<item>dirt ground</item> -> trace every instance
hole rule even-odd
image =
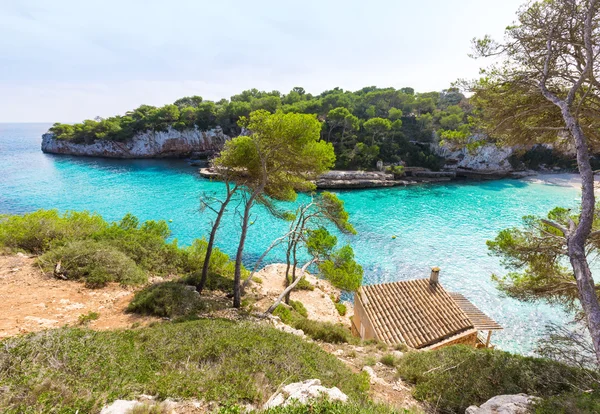
[[[292,292],[290,298],[294,300],[302,302],[307,310],[309,319],[325,322],[340,323],[350,328],[350,317],[353,313],[352,303],[344,302],[347,308],[346,316],[340,315],[330,297],[332,296],[339,298],[341,291],[332,286],[329,282],[318,278],[306,272],[305,277],[308,282],[315,286],[315,290],[296,290]],[[272,304],[285,288],[285,264],[272,264],[265,267],[254,275],[261,283],[252,282],[252,287],[257,295],[260,299],[254,304],[254,310],[259,311],[264,311]]]
[[[78,324],[80,316],[96,311],[100,317],[87,325],[95,329],[127,328],[136,323],[145,324],[157,318],[144,317],[123,313],[132,298],[134,291],[116,284],[111,284],[101,289],[88,289],[80,282],[59,280],[45,275],[35,264],[35,259],[22,255],[0,256],[0,338],[51,328],[55,328],[67,325],[72,326]]]

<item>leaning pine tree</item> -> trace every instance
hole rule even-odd
[[[475,42],[477,56],[494,56],[503,58],[500,64],[484,71],[486,77],[470,85],[474,94],[472,101],[480,115],[479,125],[490,135],[508,144],[523,144],[549,142],[557,145],[566,144],[575,148],[578,167],[582,182],[581,210],[576,217],[561,215],[562,220],[544,219],[543,224],[556,232],[543,232],[544,237],[560,239],[572,270],[578,296],[593,343],[597,358],[600,363],[600,306],[586,252],[595,216],[594,176],[590,163],[590,149],[600,145],[600,29],[599,0],[546,0],[527,4],[518,14],[518,22],[507,29],[504,43],[496,43],[488,37]]]
[[[314,180],[333,166],[335,157],[332,145],[320,140],[321,125],[314,115],[277,112],[272,114],[264,110],[259,110],[251,113],[248,118],[240,118],[240,126],[248,131],[248,135],[239,136],[227,142],[219,157],[214,160],[214,164],[218,169],[227,171],[228,176],[232,181],[240,184],[244,196],[240,238],[235,260],[234,286],[233,291],[234,307],[241,307],[241,283],[242,260],[247,234],[251,209],[257,202],[270,206],[273,200],[292,201],[296,199],[298,191],[310,191],[315,189]]]

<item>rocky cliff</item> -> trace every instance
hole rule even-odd
[[[137,134],[129,140],[125,142],[98,140],[90,144],[80,144],[58,139],[51,133],[43,134],[41,151],[48,153],[117,158],[163,158],[186,157],[196,155],[208,154],[220,150],[230,137],[224,134],[220,128],[204,131],[193,129],[181,131],[170,128],[163,132],[148,131]]]
[[[447,169],[462,169],[478,171],[494,171],[500,173],[507,173],[514,170],[509,161],[509,157],[513,154],[514,148],[510,147],[499,147],[493,144],[485,144],[472,152],[465,148],[454,150],[449,149],[445,147],[437,147],[434,149],[437,154],[447,159],[446,166]]]

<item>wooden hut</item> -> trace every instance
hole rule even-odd
[[[429,278],[386,283],[361,287],[355,295],[352,332],[363,339],[376,339],[391,345],[403,343],[412,348],[421,350],[434,349],[455,344],[465,344],[478,347],[490,347],[491,332],[502,329],[499,324],[482,312],[462,295],[446,291],[439,282],[439,268],[434,267]]]

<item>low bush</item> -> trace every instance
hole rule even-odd
[[[61,263],[61,275],[70,280],[83,280],[88,287],[94,288],[101,287],[110,282],[118,282],[124,285],[140,284],[147,281],[147,276],[136,264],[131,258],[113,246],[91,240],[78,240],[50,250],[39,257],[38,262],[46,273],[52,273],[57,263]]]
[[[293,310],[284,305],[280,304],[275,308],[274,312],[273,310],[273,315],[279,317],[283,323],[290,325],[292,325],[292,324],[294,320],[293,314]]]
[[[321,322],[303,318],[296,320],[293,324],[294,328],[303,330],[305,334],[315,340],[318,340],[330,343],[352,343],[356,342],[356,339],[346,327],[340,324],[334,324],[327,322]]]
[[[407,353],[398,363],[398,371],[401,377],[416,385],[413,392],[415,398],[437,405],[439,409],[445,412],[463,413],[467,407],[473,404],[479,405],[496,395],[525,393],[541,397],[548,397],[580,389],[594,389],[596,385],[592,378],[598,379],[598,374],[578,369],[550,360],[516,355],[497,350],[479,349],[458,345],[434,351]]]
[[[347,402],[345,403],[337,401],[321,400],[315,400],[306,404],[294,403],[284,407],[278,407],[269,409],[261,412],[265,414],[355,414],[361,414],[365,413],[374,414],[405,414],[418,413],[414,410],[402,409],[398,410],[386,405],[369,402],[362,403],[356,402]]]
[[[381,363],[387,366],[392,367],[396,365],[397,360],[395,356],[391,354],[387,354],[383,356],[382,356],[380,360]]]
[[[296,329],[301,329],[308,336],[313,339],[331,343],[355,343],[359,340],[353,336],[348,328],[340,324],[333,324],[329,322],[323,322],[308,319],[293,308],[291,309],[281,303],[274,311],[273,315],[277,316],[285,323]]]
[[[340,316],[345,316],[347,312],[347,308],[346,305],[340,302],[336,302],[335,304],[334,302],[335,307],[338,312]]]
[[[56,210],[39,210],[25,215],[17,215],[3,216],[0,220],[0,246],[9,251],[23,251],[34,254],[41,254],[53,247],[62,245],[70,241],[85,239],[97,232],[104,230],[108,225],[99,215],[86,212],[68,212],[62,215]]]
[[[99,215],[87,212],[68,212],[61,214],[56,210],[39,210],[25,215],[0,216],[0,251],[12,252],[23,251],[42,256],[41,263],[45,271],[51,272],[59,260],[67,272],[68,278],[85,280],[90,286],[101,286],[110,281],[117,281],[127,284],[143,283],[146,277],[140,276],[140,271],[163,275],[175,273],[187,277],[190,283],[196,284],[200,277],[208,242],[203,239],[197,239],[188,247],[179,247],[176,240],[166,242],[170,235],[168,224],[164,221],[147,221],[142,223],[133,215],[127,214],[118,222],[108,223]],[[232,290],[233,285],[234,264],[226,254],[213,248],[206,289]],[[93,256],[90,247],[98,248],[101,253]],[[82,249],[81,258],[77,251],[77,247]],[[243,276],[247,275],[247,271],[243,269]]]
[[[155,395],[158,399],[179,398],[219,401],[224,404],[262,404],[282,384],[317,378],[327,387],[337,386],[355,402],[367,399],[368,378],[361,374],[355,374],[338,359],[322,350],[319,346],[273,328],[253,323],[203,319],[197,321],[178,323],[159,323],[152,327],[133,330],[99,331],[77,328],[62,328],[6,339],[0,342],[0,381],[3,387],[0,397],[0,413],[78,412],[83,413],[99,412],[102,406],[117,399],[131,399],[141,394]]]
[[[178,282],[170,281],[155,284],[147,287],[137,292],[131,302],[128,306],[127,311],[133,313],[163,317],[178,317],[195,314],[207,310],[208,306],[201,299],[200,295],[195,291],[189,289],[183,284]]]
[[[86,314],[81,314],[78,319],[78,324],[81,325],[86,325],[92,321],[99,319],[100,315],[96,312],[91,311]]]
[[[314,291],[315,287],[314,285],[313,285],[303,276],[296,286],[295,286],[293,290],[301,290]]]
[[[290,306],[300,315],[304,317],[308,317],[308,313],[306,307],[304,306],[302,302],[298,301],[290,300]]]
[[[600,392],[596,391],[592,392],[573,392],[565,393],[547,398],[541,400],[534,405],[533,412],[536,414],[577,414],[600,413]]]

